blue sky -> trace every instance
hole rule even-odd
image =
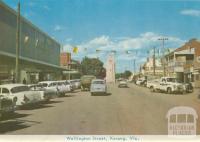
[[[133,59],[136,59],[137,67],[144,62],[146,58],[150,54],[147,54],[147,50],[151,50],[154,45],[159,49],[161,48],[161,43],[157,39],[164,36],[170,38],[166,43],[166,48],[176,48],[183,44],[191,38],[195,38],[199,39],[200,35],[200,30],[199,26],[200,20],[200,1],[196,0],[197,1],[170,0],[166,1],[162,0],[20,0],[21,2],[22,15],[24,16],[34,24],[61,43],[64,51],[72,51],[72,47],[75,46],[79,47],[79,54],[73,54],[73,58],[80,60],[83,56],[98,57],[105,62],[109,50],[117,50],[116,58],[116,62],[117,73],[128,69],[133,70]],[[18,0],[2,0],[15,10],[16,8]],[[126,50],[131,50],[130,54],[125,54]],[[94,51],[97,49],[103,50],[98,53]],[[87,51],[83,50],[87,48]]]

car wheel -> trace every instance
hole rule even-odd
[[[152,85],[150,88],[151,93],[152,92],[154,92],[154,87]]]
[[[172,89],[171,88],[167,88],[167,93],[170,94],[172,93]]]

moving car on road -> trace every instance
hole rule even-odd
[[[21,84],[7,84],[3,85],[0,85],[0,91],[1,89],[0,95],[5,96],[11,98],[17,98],[16,105],[19,106],[35,103],[40,102],[41,100],[40,93],[36,91],[31,91],[28,86]]]
[[[106,82],[104,80],[100,79],[96,79],[92,80],[90,91],[91,93],[91,95],[100,94],[106,94],[107,93],[107,89]]]
[[[118,87],[120,88],[123,87],[128,87],[127,81],[125,80],[121,80],[119,83]]]

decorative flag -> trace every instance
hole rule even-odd
[[[25,36],[24,41],[24,43],[27,43],[29,39],[29,37],[27,36]]]
[[[102,50],[96,49],[96,52],[100,52]]]
[[[73,47],[73,53],[78,53],[78,47]]]
[[[39,40],[37,38],[35,45],[36,48],[38,45]]]
[[[135,52],[135,55],[139,54],[138,53],[137,49]]]

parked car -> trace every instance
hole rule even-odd
[[[81,87],[80,79],[76,79],[72,80],[68,80],[71,84],[73,88],[73,90],[80,89]]]
[[[16,103],[17,99],[17,97],[12,98],[11,96],[11,98],[6,96],[0,95],[0,118],[4,115],[8,113],[13,113],[15,110]],[[0,90],[1,93],[3,91],[1,90]]]
[[[147,81],[147,88],[148,88],[152,91],[150,92],[155,92],[156,90],[155,91],[156,87],[157,86],[158,86],[160,82],[160,80],[158,79],[154,79],[156,80]]]
[[[128,87],[127,81],[125,80],[121,80],[118,85],[119,88],[124,87]]]
[[[185,87],[186,94],[187,93],[193,92],[194,87],[193,87],[192,83],[184,83],[183,84]]]
[[[54,91],[46,89],[41,85],[39,84],[32,84],[27,86],[31,89],[30,90],[34,91],[38,91],[40,94],[41,100],[44,101],[49,101],[49,100],[57,97]]]
[[[93,80],[92,80],[90,89],[91,95],[100,94],[106,94],[107,93],[107,89],[106,82],[104,80],[100,79],[95,79]]]
[[[162,77],[159,82],[152,82],[151,85],[148,85],[152,92],[153,91],[158,91],[167,92],[168,94],[175,93],[177,92],[182,93],[186,92],[185,84],[184,86],[183,84],[178,82],[176,78],[170,77]]]
[[[87,89],[90,90],[91,83],[93,79],[96,79],[96,77],[92,75],[85,75],[81,77],[81,90],[83,91]]]
[[[137,78],[136,85],[141,85],[146,86],[146,81],[147,83],[146,79],[142,78],[139,78],[138,80]]]
[[[59,94],[63,96],[67,93],[73,91],[73,87],[72,87],[71,83],[65,80],[60,80],[62,81],[55,81],[55,83],[57,83]]]
[[[54,95],[59,96],[59,91],[57,83],[56,83],[53,81],[41,81],[43,82],[39,82],[38,85],[42,86],[42,88],[46,89],[46,90],[54,93]]]
[[[1,91],[0,95],[5,96],[7,96],[14,99],[15,97],[17,98],[16,105],[19,106],[35,103],[40,102],[41,100],[41,98],[39,92],[35,91],[31,91],[28,86],[21,84],[6,84],[4,85],[0,85],[0,89]]]

